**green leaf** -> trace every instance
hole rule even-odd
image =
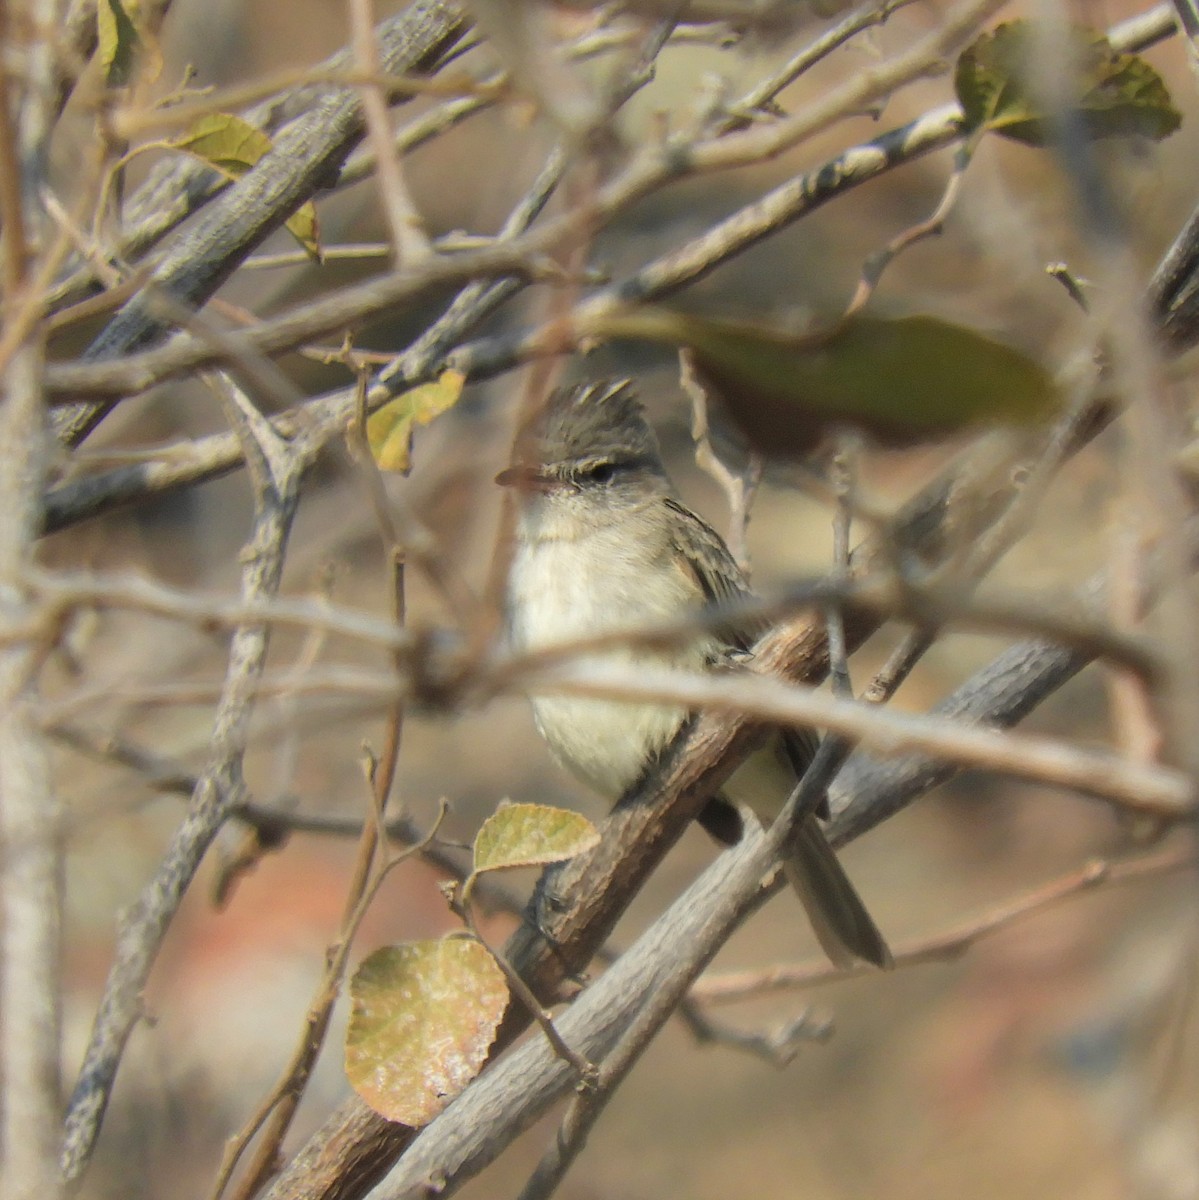
[[[380,470],[405,473],[409,470],[412,434],[416,425],[426,425],[453,406],[460,397],[466,377],[458,371],[446,370],[437,381],[410,389],[385,405],[368,418],[366,428],[368,443]]]
[[[142,47],[142,40],[135,23],[136,3],[125,3],[121,0],[98,0],[96,11],[97,29],[97,54],[106,87],[121,87],[131,82],[136,58]]]
[[[547,806],[522,803],[503,805],[483,823],[475,839],[473,850],[473,872],[478,873],[483,871],[543,865],[572,858],[594,847],[599,842],[599,833],[591,821],[573,811]]]
[[[1038,87],[1031,73],[1037,62],[1035,39],[1041,35],[1034,24],[1021,20],[1000,25],[992,32],[983,34],[960,54],[955,71],[955,89],[969,128],[992,131],[1033,146],[1044,146],[1051,135],[1043,104],[1045,87]],[[1182,120],[1161,77],[1141,57],[1116,52],[1103,36],[1076,26],[1070,32],[1069,55],[1074,67],[1074,94],[1078,97],[1076,113],[1091,137],[1140,136],[1160,140],[1177,130]]]
[[[971,425],[1032,422],[1050,413],[1058,397],[1049,374],[1033,360],[972,330],[929,316],[886,318],[855,316],[822,331],[798,334],[757,324],[711,320],[658,308],[640,308],[599,318],[591,328],[600,336],[635,338],[690,348],[698,373],[718,394],[755,449],[768,456],[792,458],[810,453],[830,426],[848,425],[863,429],[883,445],[906,445],[936,438]]]
[[[350,981],[351,1011],[346,1037],[346,1070],[350,1083],[365,1102],[384,1117],[416,1128],[428,1122],[475,1077],[483,1064],[508,1001],[507,983],[490,953],[475,940],[451,936],[445,939],[407,943],[374,951],[359,967]]]
[[[236,115],[224,113],[210,113],[199,118],[186,133],[171,144],[198,157],[231,179],[239,178],[250,170],[273,146],[269,136]],[[320,262],[321,256],[316,208],[312,202],[307,202],[298,209],[286,223],[286,228],[312,258]]]

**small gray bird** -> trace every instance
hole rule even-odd
[[[558,389],[518,439],[516,462],[496,478],[498,483],[519,488],[521,499],[508,585],[507,614],[510,638],[517,648],[535,649],[597,633],[675,618],[708,605],[748,596],[748,584],[719,535],[679,500],[664,469],[659,447],[629,380],[608,381]],[[689,714],[681,707],[566,696],[543,696],[532,699],[537,726],[559,762],[598,792],[614,800],[631,787],[672,740]],[[834,963],[846,966],[855,957],[880,966],[891,964],[887,946],[812,814],[803,823],[785,870],[804,904],[822,947]],[[777,811],[815,751],[815,735],[788,733],[754,756],[727,784],[725,791],[765,814]],[[670,646],[604,649],[601,660],[699,670],[726,667],[751,647],[753,630],[720,629]],[[736,842],[741,826],[734,807],[723,793],[708,803],[699,820],[719,841]]]

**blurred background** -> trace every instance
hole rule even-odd
[[[680,1024],[669,1026],[610,1107],[560,1194],[568,1198],[864,1197],[1139,1196],[1177,1200],[1199,1195],[1194,877],[1177,873],[1071,898],[981,941],[964,957],[716,1011],[742,1028],[768,1028],[809,1006],[836,1024],[830,1041],[805,1047],[786,1071],[727,1048],[698,1047]],[[239,880],[221,907],[211,896],[222,861],[237,854],[240,831],[228,830],[176,921],[154,975],[83,1197],[161,1200],[206,1195],[225,1140],[246,1121],[292,1049],[340,917],[354,853],[352,840],[296,835]],[[1104,803],[971,773],[922,800],[844,852],[847,867],[893,945],[944,931],[1101,856],[1122,852],[1139,833]],[[1076,198],[1050,154],[991,138],[982,146],[942,236],[913,247],[889,269],[871,306],[880,313],[934,312],[980,329],[1056,367],[1086,347],[1085,321],[1044,267],[1061,259],[1085,277],[1091,252],[1078,228]],[[120,738],[197,771],[204,760],[227,637],[138,614],[103,614],[74,630],[75,660],[51,668],[50,716],[101,738]],[[67,1079],[73,1079],[112,951],[117,917],[151,875],[183,807],[129,770],[62,748],[55,777],[71,811]],[[860,187],[708,276],[686,299],[707,312],[797,315],[837,312],[853,292],[864,258],[936,207],[952,163],[945,150]],[[350,698],[301,694],[304,673],[325,662],[374,664],[362,645],[280,631],[272,640],[271,671],[296,681],[260,703],[246,777],[255,800],[353,817],[367,811],[362,746],[381,746],[384,713]],[[447,836],[465,841],[502,798],[566,804],[599,818],[603,808],[549,759],[522,700],[506,699],[452,719],[411,714],[406,722],[396,793],[422,826],[448,800]],[[247,479],[237,474],[46,538],[45,563],[133,572],[206,593],[230,593],[250,516]],[[458,408],[417,436],[412,474],[386,483],[432,530],[442,551],[471,586],[484,589],[498,526],[494,474],[505,463],[521,376],[469,386]],[[193,65],[196,85],[224,85],[319,61],[347,41],[345,11],[327,0],[177,0],[165,28],[164,92]],[[947,76],[910,86],[878,113],[863,113],[771,163],[681,184],[646,200],[603,232],[591,258],[617,276],[791,176],[953,98]],[[406,159],[407,182],[431,233],[494,233],[540,167],[554,134],[527,103],[487,110]],[[1071,460],[995,577],[1037,595],[1075,587],[1111,559],[1126,518],[1118,430]],[[387,614],[391,582],[364,478],[346,455],[328,454],[309,484],[292,540],[284,591]],[[1179,38],[1148,51],[1184,117],[1181,131],[1159,145],[1110,142],[1099,150],[1126,211],[1145,279],[1195,202],[1199,85]],[[813,21],[732,47],[667,47],[656,80],[627,107],[619,127],[626,144],[702,110],[720,75],[734,96],[822,28]],[[831,511],[785,472],[769,472],[749,529],[756,585],[763,591],[831,563]],[[688,411],[671,358],[602,351],[581,370],[637,374],[681,492],[720,530],[729,519],[718,491],[693,465]],[[179,383],[120,406],[84,451],[101,458],[225,428],[221,410],[200,387]],[[392,874],[359,935],[355,961],[378,945],[455,928],[431,868],[411,862]],[[780,98],[789,112],[937,24],[948,5],[916,2],[806,75]],[[716,970],[816,958],[818,948],[796,904],[782,895],[738,934]],[[895,701],[925,711],[1003,648],[1002,638],[946,635]],[[1091,668],[1032,717],[1029,727],[1097,744],[1112,739],[1107,677]],[[221,297],[262,314],[371,269],[337,265],[242,272]],[[961,447],[866,454],[861,488],[881,508],[898,508]],[[696,830],[670,855],[614,940],[625,946],[715,853]],[[319,203],[324,243],[385,239],[376,186],[370,180]],[[514,1194],[552,1135],[545,1123],[467,1190],[472,1197]],[[289,1144],[294,1149],[345,1094],[336,1029]],[[434,306],[362,332],[357,347],[402,349],[439,309]],[[294,357],[284,365],[308,392],[349,384],[349,372]],[[442,601],[410,569],[407,600],[413,626],[444,622]],[[1144,6],[1100,0],[1067,6],[1073,18],[1103,29]],[[903,631],[886,628],[852,659],[860,690]],[[515,328],[542,312],[535,299],[505,308],[491,329]],[[588,14],[559,13],[563,37],[589,28]],[[722,433],[717,446],[737,464],[740,449]],[[463,60],[472,72],[488,62],[485,48]],[[401,122],[434,100],[399,109]]]

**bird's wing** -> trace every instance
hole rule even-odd
[[[693,571],[708,602],[715,605],[729,604],[752,595],[744,575],[719,535],[703,520],[680,502],[668,497],[665,502],[680,519],[672,522],[677,549]],[[809,764],[819,743],[816,731],[791,728],[784,731],[781,736],[782,748],[798,779]],[[729,641],[731,647],[747,652],[768,627],[767,623],[757,620],[739,620],[735,618],[718,630],[719,635]]]
[[[713,605],[731,605],[752,595],[744,575],[719,535],[701,518],[677,500],[667,497],[664,502],[678,518],[671,522],[676,549],[692,570],[708,602]],[[747,651],[766,626],[755,628],[760,622],[745,622],[735,618],[717,631],[735,648]]]

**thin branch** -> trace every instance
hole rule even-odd
[[[781,1068],[790,1064],[804,1045],[827,1041],[834,1033],[833,1021],[827,1016],[821,1016],[806,1008],[774,1029],[766,1031],[743,1030],[715,1019],[697,1003],[692,1003],[690,992],[687,1000],[678,1007],[678,1015],[698,1043],[728,1047],[755,1057],[775,1068]]]
[[[967,953],[976,943],[993,934],[1069,899],[1107,886],[1151,879],[1176,872],[1195,869],[1199,862],[1193,845],[1117,862],[1098,860],[991,908],[979,916],[963,922],[946,932],[909,940],[894,948],[895,967],[902,967],[950,961]],[[781,964],[765,968],[702,977],[692,988],[689,997],[701,1005],[732,1004],[774,993],[801,990],[872,972],[867,964],[855,964],[848,968],[836,968],[824,961],[807,964]]]
[[[175,833],[155,875],[121,922],[116,951],[65,1122],[62,1168],[67,1179],[77,1179],[91,1156],[126,1042],[140,1014],[142,990],[168,928],[204,854],[243,793],[241,766],[256,686],[266,662],[270,628],[258,620],[238,626],[231,643],[225,685],[214,717],[211,755],[191,797],[187,818]],[[242,599],[249,608],[260,604],[278,591],[287,540],[298,501],[300,483],[308,461],[308,448],[304,442],[283,443],[246,399],[230,388],[229,412],[243,443],[254,489],[255,521],[243,555]]]
[[[558,1031],[551,1013],[542,1006],[532,991],[501,951],[492,946],[479,930],[471,908],[471,893],[478,876],[472,872],[463,885],[453,907],[464,922],[468,931],[488,953],[505,979],[513,999],[522,1006],[537,1025],[548,1043],[562,1060],[570,1065],[575,1073],[577,1086],[588,1091],[594,1087],[598,1078],[597,1068],[586,1057],[576,1052]]]
[[[708,397],[706,388],[695,373],[692,352],[683,348],[679,353],[681,387],[691,402],[691,435],[695,448],[694,453],[697,466],[714,480],[724,493],[729,510],[729,524],[726,542],[734,560],[748,579],[751,573],[747,535],[752,506],[761,478],[762,466],[761,457],[752,451],[744,475],[735,475],[717,455],[712,445],[707,411]]]
[[[375,158],[377,182],[383,209],[390,230],[396,263],[410,265],[427,259],[432,252],[425,228],[405,183],[398,154],[394,147],[386,97],[380,85],[364,84],[361,90],[361,102],[366,125],[366,136]],[[367,75],[379,75],[379,55],[375,35],[371,0],[348,0],[352,48],[360,70]]]
[[[941,234],[944,224],[959,196],[966,171],[972,158],[974,146],[971,141],[957,147],[951,173],[940,200],[931,214],[923,220],[914,224],[891,239],[886,246],[869,257],[863,267],[861,279],[843,315],[849,317],[859,312],[873,295],[887,267],[904,251],[921,241]]]
[[[885,756],[919,753],[962,767],[974,767],[1107,799],[1133,811],[1150,813],[1168,819],[1187,819],[1198,810],[1189,776],[1172,768],[1151,766],[1111,754],[1084,750],[1055,739],[1031,735],[1018,736],[965,726],[931,716],[910,715],[795,688],[772,679],[731,676],[715,679],[703,675],[642,667],[635,673],[619,666],[592,662],[582,669],[564,665],[543,679],[526,681],[530,695],[564,694],[623,701],[649,700],[674,702],[688,708],[737,715],[801,728],[824,727]]]
[[[861,700],[866,703],[881,704],[888,702],[923,657],[935,643],[937,636],[928,630],[916,629],[907,633],[862,693]]]
[[[197,785],[198,776],[178,762],[150,752],[118,735],[92,733],[78,726],[60,724],[47,727],[47,736],[90,758],[126,767],[137,773],[143,785],[166,794],[190,797]],[[358,817],[298,810],[289,806],[286,796],[273,803],[257,803],[248,796],[230,809],[230,818],[252,829],[263,843],[276,844],[293,833],[345,839],[361,839],[364,821]],[[399,847],[418,847],[422,860],[459,883],[471,872],[469,860],[458,847],[429,839],[410,816],[402,812],[385,819],[382,832],[387,841]],[[473,892],[477,903],[488,912],[503,912],[520,917],[525,909],[527,900],[489,876],[478,881]],[[78,819],[64,820],[61,836],[68,839],[78,828]]]
[[[885,0],[880,4],[876,0],[852,11],[791,57],[766,79],[757,84],[730,107],[729,113],[720,124],[719,132],[729,132],[744,128],[768,115],[776,114],[775,101],[779,93],[818,63],[862,32],[885,22],[897,11],[911,4],[915,0]]]

